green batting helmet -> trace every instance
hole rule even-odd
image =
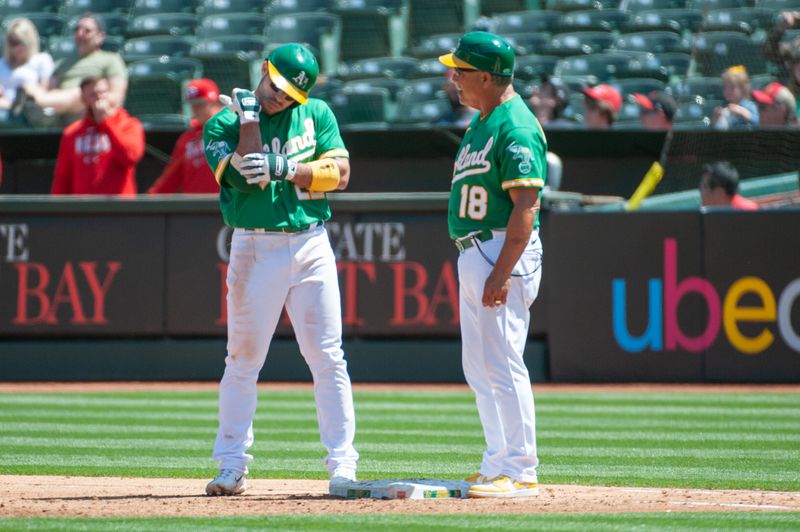
[[[295,100],[301,104],[307,103],[308,94],[318,78],[319,68],[316,58],[306,47],[296,43],[290,43],[277,48],[268,56],[268,74],[272,82],[280,89],[288,94]]]
[[[469,70],[477,70],[487,72],[494,75],[508,77],[513,75],[515,56],[513,49],[509,43],[499,36],[487,32],[475,31],[462,36],[454,52],[440,56],[439,61],[448,67]]]

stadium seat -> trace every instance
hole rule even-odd
[[[343,86],[343,82],[341,80],[334,78],[322,78],[324,79],[319,79],[310,92],[310,97],[321,99],[329,102],[333,95],[337,94]]]
[[[751,34],[758,30],[769,31],[774,25],[777,14],[773,10],[761,8],[740,8],[736,9],[719,9],[708,12],[703,21],[702,27],[704,31],[734,31]]]
[[[462,33],[449,33],[443,34],[432,35],[420,40],[419,43],[405,50],[405,55],[418,58],[436,58],[441,55],[452,51],[455,49]]]
[[[742,7],[752,7],[754,4],[754,0],[687,0],[687,8],[698,9],[706,11],[718,9],[732,9]]]
[[[623,104],[617,114],[617,121],[613,124],[614,129],[628,129],[630,128],[637,129],[642,126],[639,118],[640,116],[641,108],[637,103],[623,100]]]
[[[239,35],[262,36],[264,35],[266,24],[266,17],[262,15],[254,13],[232,13],[228,14],[220,14],[210,15],[202,18],[196,29],[196,36],[199,38],[212,38],[224,35]]]
[[[86,12],[99,13],[116,13],[128,15],[129,11],[129,2],[117,0],[64,0],[61,9],[61,15],[66,18],[70,18],[74,16],[78,16]]]
[[[513,33],[528,32],[543,33],[550,34],[558,31],[563,14],[558,11],[551,11],[543,10],[541,11],[533,11],[504,13],[494,17],[494,31],[500,35],[504,35]]]
[[[681,34],[690,34],[699,30],[702,22],[703,12],[697,9],[662,9],[658,10],[637,12],[630,19],[628,23],[628,31],[636,32],[647,31],[672,31]]]
[[[652,31],[648,32],[639,32],[620,35],[614,44],[613,49],[623,51],[647,52],[658,54],[669,52],[679,52],[686,53],[690,51],[691,47],[688,41],[678,34],[668,31]]]
[[[129,17],[125,15],[117,13],[98,13],[97,16],[101,18],[106,28],[106,35],[111,36],[126,37],[129,21]],[[68,22],[65,28],[65,34],[72,35],[75,26],[80,18],[80,14],[71,18]]]
[[[614,38],[612,34],[607,32],[572,32],[568,33],[561,33],[553,36],[550,42],[542,52],[549,55],[567,56],[583,54],[590,54],[602,52],[610,48],[614,42]]]
[[[279,15],[271,18],[267,28],[268,50],[289,42],[299,42],[308,45],[312,50],[321,64],[321,70],[328,74],[333,74],[337,69],[339,50],[339,40],[341,29],[341,22],[338,16],[328,13],[320,13],[306,12],[289,15]]]
[[[424,125],[434,123],[441,119],[451,111],[451,106],[449,102],[446,98],[438,98],[440,99],[424,100],[420,101],[416,100],[409,100],[399,104],[396,117],[394,123],[399,124],[415,124]]]
[[[151,75],[173,75],[188,79],[200,78],[202,74],[202,64],[197,60],[185,57],[160,57],[162,58],[149,59],[133,62],[128,65],[128,71],[130,75],[144,76]]]
[[[721,77],[689,77],[675,85],[673,88],[673,92],[680,101],[694,101],[699,97],[705,100],[720,100],[724,99],[722,87],[723,83]]]
[[[796,10],[800,10],[800,1],[796,0],[755,0],[755,7],[770,9],[774,11]]]
[[[767,73],[767,63],[761,51],[762,44],[741,33],[735,32],[704,32],[696,35],[693,42],[694,65],[693,69],[694,73],[705,76],[718,76],[727,68],[734,65],[744,65],[750,75]]]
[[[384,124],[392,118],[390,110],[389,90],[385,88],[368,86],[352,86],[344,89],[331,97],[329,104],[335,115],[339,124],[344,126],[352,124]]]
[[[656,56],[662,68],[666,69],[667,75],[671,78],[682,78],[687,75],[690,67],[691,59],[691,55],[687,53],[660,53]]]
[[[341,23],[340,50],[340,59],[346,61],[374,57],[388,56],[393,54],[392,37],[392,14],[385,8],[366,7],[362,8],[345,8],[341,7],[331,11],[340,17]],[[401,47],[398,42],[397,48]]]
[[[198,41],[191,49],[190,56],[203,64],[203,76],[215,80],[222,94],[230,94],[233,88],[254,88],[261,77],[260,72],[261,66],[266,55],[263,38],[250,36],[223,36],[223,37],[203,39]]]
[[[710,126],[711,118],[714,108],[721,102],[717,101],[708,103],[704,100],[700,99],[699,101],[685,102],[680,102],[677,107],[673,122],[676,126],[680,125],[684,129],[707,128]]]
[[[180,36],[193,35],[197,24],[197,19],[195,15],[184,13],[164,13],[160,14],[145,15],[134,17],[130,22],[128,30],[128,35],[132,37],[138,37],[162,35]]]
[[[405,85],[399,92],[397,96],[401,106],[408,106],[411,102],[418,101],[428,101],[443,98],[447,98],[442,87],[446,81],[443,77],[435,77],[433,78],[422,78],[407,81]]]
[[[539,0],[480,0],[480,15],[491,17],[499,13],[514,12],[537,9],[540,5]]]
[[[195,2],[191,0],[134,0],[131,12],[131,16],[137,16],[158,14],[165,13],[188,13],[193,14],[195,11]]]
[[[618,9],[634,13],[636,12],[656,10],[684,8],[686,3],[685,0],[622,0],[622,1]]]
[[[122,54],[123,59],[128,63],[139,60],[164,56],[173,57],[178,57],[189,56],[195,38],[187,37],[157,36],[145,37],[128,39],[123,45]]]
[[[336,0],[335,4],[336,8],[384,8],[390,10],[399,10],[405,8],[407,5],[407,0]]]
[[[266,8],[264,1],[252,0],[200,0],[197,10],[198,15],[206,16],[218,14],[239,13],[246,13],[265,14]]]
[[[145,130],[150,130],[162,128],[166,130],[173,131],[177,129],[186,129],[190,123],[187,117],[182,114],[140,114],[137,117],[141,122]]]
[[[52,13],[32,13],[19,13],[5,18],[0,25],[4,37],[10,24],[17,18],[27,18],[33,23],[39,33],[41,43],[46,43],[49,38],[61,35],[64,31],[65,25],[64,19],[57,15]]]
[[[73,36],[68,36],[63,35],[50,38],[46,48],[54,60],[57,61],[75,53],[75,44]],[[125,38],[118,36],[106,36],[102,45],[101,49],[108,51],[121,53]]]
[[[567,76],[595,76],[599,82],[606,82],[615,79],[649,77],[666,81],[666,73],[661,67],[656,57],[651,54],[636,54],[628,52],[616,53],[611,52],[580,56],[567,57],[558,62],[555,69],[554,75],[563,79]]]
[[[401,79],[411,77],[412,73],[417,69],[418,63],[416,59],[405,57],[384,57],[366,59],[349,63],[344,63],[339,66],[338,73],[339,77],[345,80],[350,79],[360,79],[384,77],[387,78],[399,78]]]
[[[409,0],[409,40],[414,45],[424,38],[432,35],[446,33],[464,33],[465,27],[469,26],[478,14],[478,0]]]
[[[406,81],[402,79],[392,78],[373,78],[369,79],[347,81],[342,87],[347,92],[348,90],[357,92],[362,91],[368,88],[380,88],[388,90],[390,102],[396,102],[398,98],[398,94],[405,85]]]
[[[651,78],[629,78],[616,80],[611,83],[614,87],[618,89],[621,94],[624,98],[634,93],[648,94],[652,91],[664,91],[667,85],[662,81]]]
[[[319,11],[326,11],[334,8],[337,4],[336,0],[273,0],[267,4],[267,13],[270,18],[276,16],[281,15]]]
[[[184,84],[191,77],[177,72],[164,72],[149,74],[138,74],[136,69],[129,69],[128,80],[128,89],[124,107],[133,115],[137,116],[143,114],[181,114],[183,110],[183,103],[182,96]]]
[[[504,34],[504,36],[514,49],[515,53],[520,56],[538,53],[543,53],[551,39],[545,34],[533,32],[522,32],[524,33]]]
[[[552,76],[554,72],[556,64],[560,58],[558,56],[544,55],[530,55],[517,58],[514,77],[523,80],[533,80],[540,79],[543,75]]]
[[[606,9],[602,10],[594,9],[574,11],[565,14],[561,21],[560,32],[571,31],[618,31],[626,26],[630,15],[624,11]]]
[[[769,84],[773,82],[780,82],[780,79],[772,75],[768,74],[763,74],[750,77],[750,85],[752,90],[761,90]]]
[[[593,9],[614,9],[619,8],[620,0],[546,0],[546,10],[555,10],[565,12]]]
[[[578,124],[583,124],[585,112],[585,98],[583,94],[579,92],[573,92],[569,98],[569,102],[563,113],[563,118],[570,120]]]
[[[13,16],[24,13],[57,13],[61,4],[52,0],[0,0],[0,18]]]
[[[443,76],[448,69],[448,68],[439,61],[438,58],[431,58],[427,59],[422,59],[417,62],[416,69],[410,72],[408,76],[411,78],[422,78],[439,76]]]

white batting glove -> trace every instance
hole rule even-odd
[[[255,152],[242,156],[235,152],[231,159],[231,164],[246,180],[248,184],[257,184],[262,190],[270,183],[271,179],[269,170],[270,168],[265,153]]]
[[[220,102],[239,116],[240,124],[258,123],[261,106],[253,91],[238,88],[234,88],[232,92],[232,98],[225,95],[219,95]]]

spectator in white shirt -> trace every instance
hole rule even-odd
[[[46,88],[54,69],[54,63],[52,58],[47,52],[40,52],[40,40],[38,32],[33,23],[28,18],[17,18],[9,26],[3,51],[3,57],[0,61],[0,109],[9,109],[15,101],[18,89],[29,83],[34,83]]]

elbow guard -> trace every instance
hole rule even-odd
[[[312,174],[312,180],[308,190],[316,192],[329,192],[337,189],[340,181],[340,170],[338,164],[332,159],[327,158],[307,163],[311,168]]]

